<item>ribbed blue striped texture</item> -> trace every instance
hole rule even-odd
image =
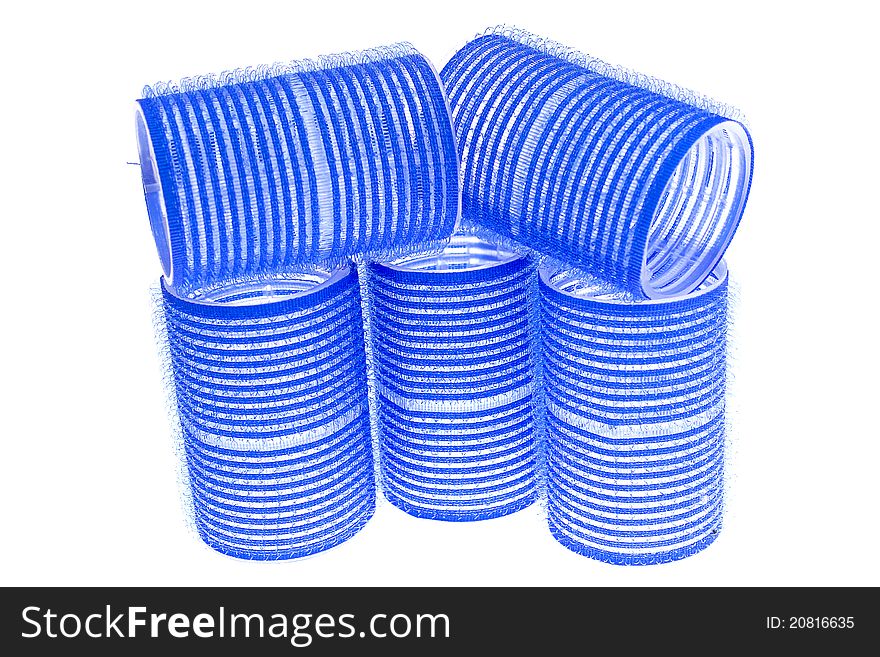
[[[372,516],[375,505],[375,483],[371,445],[359,281],[355,268],[349,268],[344,274],[312,292],[278,301],[241,305],[195,303],[177,298],[163,285],[164,308],[179,417],[186,452],[196,525],[206,544],[223,553],[245,559],[286,559],[306,556],[333,547],[356,533]]]
[[[587,556],[616,564],[653,564],[684,558],[710,544],[718,536],[722,521],[727,273],[723,262],[705,284],[691,295],[673,301],[634,303],[613,295],[591,296],[572,279],[549,277],[543,269],[540,284],[542,311],[541,331],[548,434],[548,519],[551,532],[562,545]]]
[[[463,226],[479,227],[581,269],[635,295],[659,298],[684,294],[697,287],[720,260],[741,218],[751,181],[752,144],[743,125],[690,103],[683,90],[681,100],[596,72],[595,61],[525,33],[488,33],[468,43],[452,57],[440,74],[448,91],[461,158]],[[654,87],[671,88],[654,80]],[[630,74],[634,81],[648,79]]]
[[[413,516],[451,521],[480,520],[509,514],[532,503],[536,499],[538,478],[534,380],[537,355],[531,313],[535,288],[535,264],[528,256],[485,268],[466,270],[403,270],[379,264],[371,264],[369,282],[378,401],[378,420],[383,491],[389,501]]]
[[[175,85],[161,84],[145,88],[145,98],[139,101],[141,160],[147,204],[166,279],[179,296],[297,269],[298,264],[337,263],[354,254],[397,254],[450,236],[459,211],[458,160],[445,95],[431,63],[411,47],[401,45],[349,55],[255,70],[248,69],[213,77],[186,79]]]

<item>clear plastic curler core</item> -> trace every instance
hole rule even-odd
[[[614,289],[601,280],[564,270],[561,271],[546,267],[539,268],[539,274],[543,282],[551,288],[572,297],[594,300],[613,305],[641,305],[656,306],[677,301],[683,297],[694,298],[705,294],[716,288],[726,280],[728,273],[726,262],[722,259],[696,288],[685,295],[648,299],[636,299],[631,293]]]
[[[169,283],[173,283],[173,271],[170,242],[170,234],[165,204],[156,159],[145,118],[141,109],[137,106],[136,115],[136,127],[140,168],[144,193],[148,215],[154,240],[158,253],[165,278]]]
[[[516,259],[522,256],[512,251],[491,243],[474,235],[457,234],[452,236],[444,249],[437,253],[408,256],[397,259],[386,265],[394,269],[409,271],[430,271],[434,273],[468,271],[493,267]]]
[[[208,291],[198,291],[186,296],[187,300],[208,305],[239,306],[252,306],[306,296],[326,287],[348,275],[351,267],[347,265],[332,271],[318,268],[300,272],[281,274],[247,281],[230,283]]]
[[[647,297],[654,299],[685,295],[701,284],[720,261],[736,230],[743,212],[751,179],[752,145],[745,130],[738,122],[726,121],[715,126],[700,137],[682,158],[662,194],[650,227],[641,272],[642,289]]]

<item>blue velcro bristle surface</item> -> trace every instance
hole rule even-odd
[[[607,562],[630,565],[660,563],[684,558],[710,544],[717,536],[722,522],[727,275],[723,261],[697,291],[675,300],[639,302],[620,294],[610,294],[563,272],[540,271],[542,363],[546,401],[548,481],[548,521],[553,536],[570,550]]]
[[[458,160],[445,93],[430,62],[408,45],[258,69],[251,69],[149,87],[138,104],[138,134],[145,195],[153,231],[168,285],[181,297],[233,283],[295,270],[305,264],[332,266],[357,253],[391,257],[446,240],[453,231],[459,212]]]
[[[741,218],[751,182],[752,144],[744,125],[716,112],[725,110],[685,91],[634,75],[617,75],[607,66],[525,33],[500,30],[483,35],[463,46],[440,73],[447,89],[461,158],[463,226],[475,223],[644,298],[664,298],[686,294],[701,284],[723,256]]]
[[[375,512],[377,480],[389,502],[413,516],[452,522],[502,517],[541,500],[552,536],[576,553],[615,564],[657,564],[690,556],[716,539],[722,523],[725,425],[727,270],[722,258],[746,207],[753,167],[752,139],[735,111],[689,91],[608,64],[522,31],[496,27],[463,46],[438,75],[428,60],[408,44],[154,85],[137,104],[137,133],[146,205],[162,266],[161,317],[195,527],[209,547],[234,557],[266,560],[304,557],[338,545],[360,530]]]
[[[533,318],[536,268],[533,259],[506,253],[471,236],[456,236],[442,253],[408,260],[396,265],[370,264],[369,281],[382,485],[385,496],[395,505],[413,516],[450,521],[482,520],[508,514],[534,503],[538,494],[538,439],[535,370],[538,357]]]
[[[163,302],[174,385],[189,474],[196,528],[208,546],[238,558],[267,560],[304,557],[340,544],[364,526],[375,509],[375,482],[368,408],[360,290],[356,268],[346,266],[316,285],[308,285],[310,275],[276,280],[273,292],[264,281],[246,291],[242,287],[213,294],[210,302],[194,302],[178,298],[163,283]]]

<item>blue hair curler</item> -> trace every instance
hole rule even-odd
[[[390,258],[443,241],[452,233],[459,214],[458,160],[445,93],[431,63],[409,45],[400,45],[357,53],[232,72],[146,87],[136,111],[140,163],[148,214],[168,287],[185,297],[302,269],[303,265],[335,266],[360,253]]]
[[[370,432],[359,281],[356,269],[348,265],[333,272],[316,269],[221,287],[199,295],[198,303],[178,297],[163,280],[162,293],[177,408],[186,455],[195,523],[203,540],[211,547],[233,557],[262,560],[299,558],[325,550],[348,539],[368,522],[375,508],[375,482]]]
[[[540,269],[542,365],[546,406],[548,481],[548,523],[553,536],[563,545],[581,554],[610,563],[632,565],[661,563],[687,557],[713,542],[721,528],[723,505],[723,476],[727,271],[723,260],[699,289],[681,298],[652,301],[639,300],[622,293],[609,293],[603,285],[563,270]]]
[[[684,295],[698,287],[721,260],[742,216],[751,183],[753,150],[750,135],[741,123],[726,117],[732,111],[672,85],[618,69],[554,43],[519,31],[500,27],[468,43],[452,57],[441,73],[448,92],[461,157],[463,227],[480,228],[496,239],[513,240],[641,297],[662,298]]]
[[[471,235],[454,235],[449,245],[439,253],[402,258],[391,264],[370,264],[369,280],[383,493],[395,505],[413,516],[451,521],[481,520],[505,515],[530,505],[537,497],[538,475],[535,382],[537,351],[533,321],[535,264],[531,257],[514,254]]]

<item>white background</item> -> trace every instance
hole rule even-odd
[[[33,3],[4,3],[0,29],[3,74],[0,107],[0,249],[2,253],[0,471],[0,584],[185,585],[489,585],[880,584],[878,573],[878,367],[877,292],[878,232],[877,17],[866,15],[871,3],[830,3],[828,9],[763,1],[715,3],[534,2],[261,2],[68,3],[36,9]],[[133,106],[143,84],[189,75],[409,40],[440,67],[468,38],[497,23],[509,23],[569,44],[600,58],[687,86],[741,107],[749,118],[757,152],[751,200],[728,258],[739,293],[733,335],[728,499],[725,526],[716,544],[691,559],[658,567],[612,567],[577,556],[555,543],[535,512],[480,523],[454,524],[417,520],[385,504],[362,533],[334,551],[300,562],[272,564],[235,561],[205,548],[185,524],[152,329],[149,289],[160,273],[146,214],[137,166]]]

